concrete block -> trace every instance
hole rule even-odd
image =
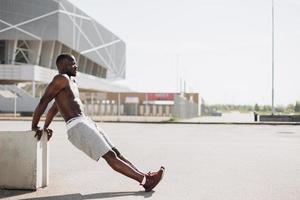
[[[46,134],[43,135],[39,142],[34,136],[36,132],[30,131],[1,131],[0,134],[0,188],[11,189],[30,189],[35,190],[38,188],[47,186],[49,178],[49,162],[48,157],[49,151],[48,147]]]

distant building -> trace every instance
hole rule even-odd
[[[134,93],[127,88],[120,86],[115,80],[125,79],[126,47],[124,41],[105,28],[78,8],[66,0],[0,0],[0,7],[0,113],[18,112],[22,114],[31,115],[45,87],[57,73],[55,60],[60,53],[69,53],[74,55],[78,64],[77,78],[82,100],[85,105],[85,113],[95,115],[138,115],[161,116],[169,116],[173,113],[178,113],[184,117],[198,116],[200,112],[200,98],[197,93],[189,94],[183,97],[175,93]],[[15,85],[23,85],[21,89]]]
[[[75,56],[79,67],[78,80],[80,90],[93,91],[127,91],[127,89],[113,83],[114,80],[125,78],[125,43],[118,37],[97,22],[75,6],[66,0],[0,0],[0,84],[8,84],[24,82],[30,82],[32,85],[32,92],[35,93],[35,84],[48,84],[57,72],[55,61],[58,55],[62,53],[69,53]]]
[[[182,94],[178,93],[154,93],[132,92],[126,93],[108,93],[106,99],[106,103],[117,102],[122,106],[122,110],[120,114],[131,115],[157,116],[177,116],[181,118],[187,118],[196,117],[201,115],[201,108],[202,100],[198,93],[186,93]],[[105,110],[104,105],[102,110]],[[98,111],[101,112],[101,110]]]

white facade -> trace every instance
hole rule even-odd
[[[69,53],[74,55],[77,61],[79,67],[78,80],[80,89],[98,91],[126,91],[127,89],[114,84],[112,80],[117,80],[125,78],[125,43],[119,38],[72,4],[65,0],[2,0],[0,3],[0,84],[6,84],[24,82],[28,82],[49,83],[55,74],[57,73],[55,63],[57,56],[62,53]]]

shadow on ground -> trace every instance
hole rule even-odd
[[[0,189],[0,199],[6,198],[8,197],[17,196],[29,193],[32,193],[36,191],[32,190],[16,190],[12,189],[8,190],[4,189]]]
[[[144,198],[148,198],[152,196],[153,192],[154,191],[150,192],[147,193],[143,191],[138,191],[134,192],[130,191],[125,191],[127,192],[112,192],[96,193],[92,194],[82,195],[79,193],[63,195],[54,196],[50,196],[34,198],[27,198],[21,200],[25,200],[67,200],[77,200],[96,199],[101,199],[117,197],[126,196],[143,196]]]

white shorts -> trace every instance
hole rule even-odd
[[[79,116],[81,117],[76,117],[69,120],[68,121],[66,125],[67,129],[68,136],[68,140],[75,146],[86,154],[91,158],[94,160],[98,161],[100,157],[104,155],[114,147],[114,146],[110,140],[106,135],[103,129],[99,128],[95,122],[94,122],[89,118],[85,116]]]

